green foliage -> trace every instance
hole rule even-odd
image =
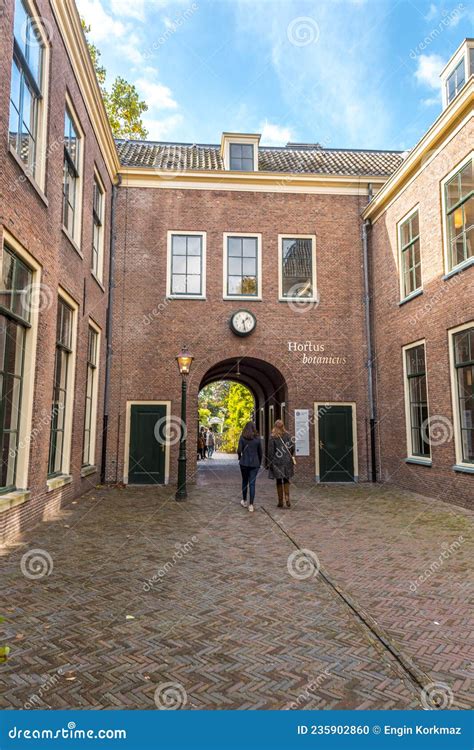
[[[222,437],[218,448],[224,452],[235,453],[241,432],[245,424],[252,419],[254,408],[254,401],[251,392],[243,385],[229,381],[219,381],[210,384],[201,390],[199,397],[199,424],[207,426],[211,417],[217,417],[223,420],[224,426]]]
[[[114,137],[128,139],[137,139],[146,138],[148,134],[141,118],[142,114],[147,111],[148,106],[140,97],[135,85],[128,82],[118,75],[115,79],[109,92],[106,87],[106,70],[100,63],[101,54],[97,47],[87,39],[87,35],[90,31],[90,27],[81,19],[82,26],[103,99]]]

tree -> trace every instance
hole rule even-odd
[[[106,69],[100,63],[101,51],[86,37],[90,32],[90,26],[86,25],[85,20],[81,19],[82,26],[91,58],[102,95],[105,107],[114,137],[128,139],[139,139],[147,137],[148,133],[140,116],[148,110],[148,106],[140,97],[135,85],[128,82],[118,75],[115,79],[109,92],[106,87]]]
[[[252,394],[246,387],[237,383],[232,383],[229,390],[227,405],[227,411],[228,415],[225,421],[225,436],[222,447],[225,452],[236,452],[239,438],[242,430],[246,423],[252,419],[254,408],[254,400]]]

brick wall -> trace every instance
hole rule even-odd
[[[102,328],[96,462],[100,461],[103,391],[105,368],[105,319],[107,300],[109,227],[111,184],[49,3],[45,0],[38,0],[37,7],[51,32],[51,62],[49,72],[49,104],[47,116],[47,148],[48,154],[45,195],[39,193],[9,150],[8,133],[9,94],[13,39],[13,0],[8,0],[0,17],[0,67],[2,71],[0,93],[0,238],[6,228],[41,265],[46,302],[40,314],[38,338],[33,419],[32,429],[39,431],[30,446],[29,488],[32,496],[29,501],[13,510],[0,514],[0,540],[16,535],[23,529],[42,519],[51,518],[68,500],[98,483],[97,473],[81,480],[82,444],[84,417],[88,315]],[[79,305],[71,467],[73,483],[62,489],[46,492],[49,440],[49,417],[51,409],[55,348],[57,289],[60,284]],[[68,91],[85,134],[85,146],[81,248],[82,258],[61,230],[61,212],[63,155],[62,142],[66,91]],[[104,271],[103,290],[91,275],[92,193],[94,164],[99,172],[107,191]]]
[[[367,412],[366,353],[363,324],[360,212],[366,201],[365,197],[171,189],[119,188],[116,233],[116,294],[114,307],[113,362],[110,427],[107,476],[110,482],[123,480],[125,409],[127,400],[170,400],[173,415],[180,415],[180,384],[175,357],[185,342],[196,356],[189,381],[189,471],[192,478],[195,470],[195,434],[199,385],[208,368],[228,357],[256,357],[276,366],[286,379],[290,414],[297,408],[313,409],[314,401],[336,401],[357,402],[360,479],[367,479]],[[317,282],[320,304],[300,314],[287,303],[278,301],[278,234],[316,234]],[[167,236],[167,230],[207,231],[207,300],[166,300]],[[223,232],[258,232],[262,234],[262,301],[223,300]],[[304,364],[302,352],[289,352],[288,341],[321,343],[325,345],[325,354],[346,358],[346,364]],[[257,317],[256,332],[244,340],[230,333],[228,322],[231,313],[242,306],[252,311]],[[314,431],[310,429],[310,457],[298,460],[297,478],[308,480],[315,476]],[[176,480],[177,445],[171,454],[171,482]]]
[[[474,320],[474,266],[447,280],[443,280],[444,267],[440,181],[471,151],[474,140],[474,124],[472,118],[425,167],[416,179],[401,192],[372,228],[371,247],[373,270],[373,306],[376,356],[379,452],[381,479],[457,504],[470,505],[474,502],[474,476],[452,471],[456,460],[453,438],[432,447],[432,467],[408,464],[403,460],[407,457],[402,361],[402,346],[421,339],[426,339],[427,380],[430,416],[435,426],[437,414],[453,423],[447,330]],[[417,204],[419,208],[423,285],[423,294],[400,306],[396,223]]]

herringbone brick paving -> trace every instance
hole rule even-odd
[[[184,708],[305,708],[420,708],[420,691],[390,654],[320,577],[296,581],[287,571],[287,559],[296,548],[261,508],[252,515],[239,506],[238,474],[210,461],[186,503],[176,504],[172,488],[97,489],[26,534],[22,544],[9,548],[3,558],[5,640],[13,647],[8,662],[1,666],[0,706],[7,708],[155,708],[155,689],[165,683],[177,684],[187,697]],[[317,553],[326,571],[362,605],[433,680],[447,683],[463,706],[469,700],[468,609],[467,604],[468,512],[385,487],[295,487],[292,510],[276,511],[273,484],[259,477],[259,501],[299,544]],[[31,549],[46,550],[54,562],[50,574],[35,580],[24,576],[19,568],[23,555]],[[450,543],[461,535],[465,540],[414,594],[408,584],[419,576],[443,542]]]

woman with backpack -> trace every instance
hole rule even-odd
[[[241,505],[246,508],[252,513],[254,510],[255,488],[257,475],[261,465],[262,457],[262,449],[261,440],[255,425],[253,422],[248,422],[243,429],[238,445],[238,457],[242,478],[242,496]],[[249,503],[247,500],[247,494],[249,490]]]
[[[276,420],[268,444],[268,453],[269,471],[268,475],[271,480],[275,478],[278,498],[278,507],[283,509],[285,500],[286,507],[291,508],[290,495],[290,480],[294,473],[294,466],[296,462],[294,455],[294,443],[282,420]]]

